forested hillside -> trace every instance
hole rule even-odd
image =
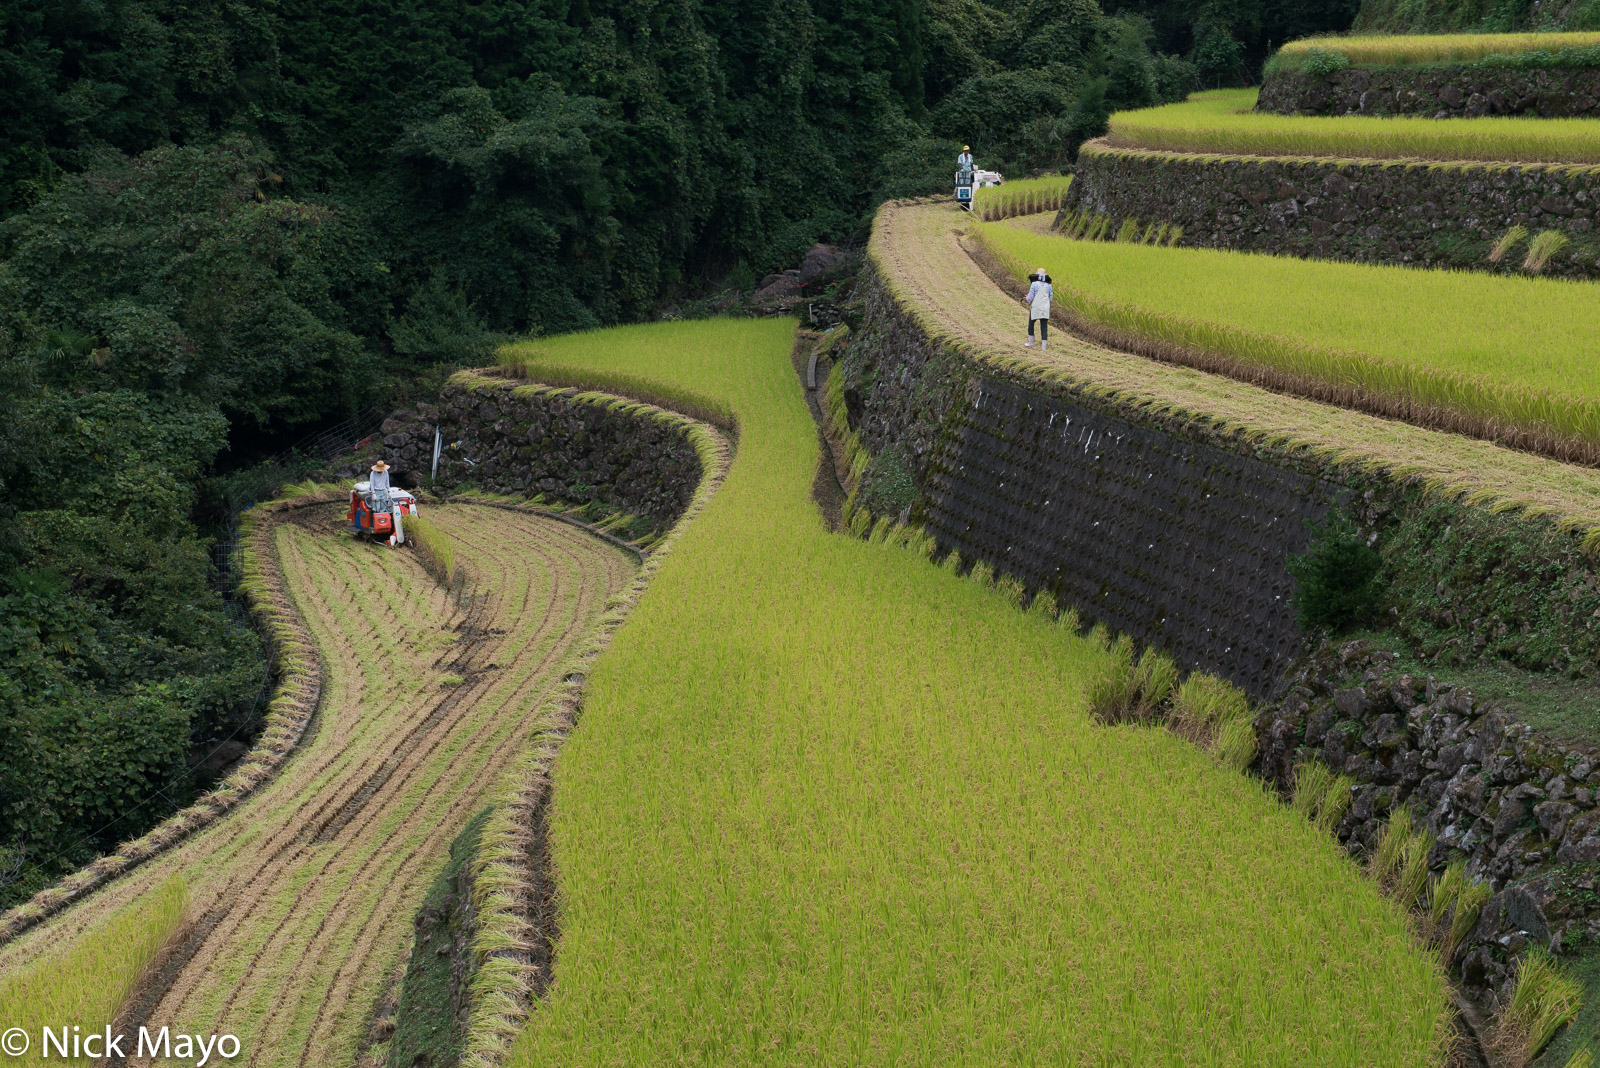
[[[1363,32],[1399,33],[1577,31],[1600,29],[1600,0],[1363,0],[1353,28]]]
[[[423,377],[482,358],[497,334],[558,332],[641,318],[790,264],[816,240],[850,241],[882,198],[945,189],[959,145],[971,142],[981,164],[1015,175],[1058,166],[1103,129],[1108,111],[1179,98],[1197,85],[1249,82],[1270,38],[1343,26],[1354,12],[1300,0],[1096,1],[1092,0],[413,0],[246,0],[15,0],[0,12],[0,906],[14,901],[183,804],[199,784],[185,770],[191,747],[250,728],[264,667],[257,637],[225,612],[208,556],[209,520],[241,495],[233,469],[314,427],[415,391]]]

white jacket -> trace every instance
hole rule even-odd
[[[1030,306],[1030,318],[1036,320],[1050,318],[1050,304],[1053,293],[1052,286],[1048,283],[1041,280],[1035,280],[1030,287],[1026,299]]]

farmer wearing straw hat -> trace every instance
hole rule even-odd
[[[1041,266],[1030,278],[1030,287],[1023,302],[1029,309],[1028,335],[1024,347],[1032,347],[1033,343],[1035,322],[1038,326],[1041,350],[1047,349],[1049,319],[1051,298],[1053,294],[1050,277]]]
[[[381,458],[372,466],[369,477],[369,490],[373,512],[389,512],[393,505],[390,489],[389,465]]]

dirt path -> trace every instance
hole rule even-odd
[[[0,968],[19,963],[180,871],[189,881],[199,922],[147,1018],[186,1032],[237,1034],[244,1050],[234,1064],[329,1067],[353,1064],[375,1004],[399,973],[410,941],[412,916],[452,839],[482,803],[485,792],[524,742],[523,716],[559,677],[563,660],[594,626],[609,597],[625,585],[637,565],[627,554],[571,526],[527,514],[465,505],[436,508],[430,517],[451,534],[474,580],[469,595],[454,599],[429,578],[413,554],[353,540],[336,532],[338,505],[311,513],[311,522],[280,524],[273,537],[291,592],[326,664],[326,690],[317,734],[267,788],[206,832],[0,951]]]
[[[1558,517],[1580,529],[1600,529],[1600,470],[1555,461],[1481,441],[1277,393],[1228,378],[1109,349],[1058,330],[1046,355],[1023,347],[1027,322],[1021,305],[992,282],[965,251],[967,218],[948,202],[886,205],[875,223],[871,249],[900,297],[911,305],[928,331],[966,344],[987,357],[1034,369],[1094,390],[1129,398],[1157,409],[1202,413],[1218,424],[1244,428],[1267,440],[1294,442],[1358,463],[1417,477],[1440,489],[1486,501],[1500,501]],[[1047,215],[1006,223],[1032,228],[1049,219]]]

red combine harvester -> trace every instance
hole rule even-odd
[[[353,531],[387,539],[389,546],[403,544],[405,540],[401,517],[419,514],[416,498],[406,490],[395,488],[388,490],[390,507],[385,510],[370,489],[370,482],[356,482],[351,491],[350,508],[347,517]]]

